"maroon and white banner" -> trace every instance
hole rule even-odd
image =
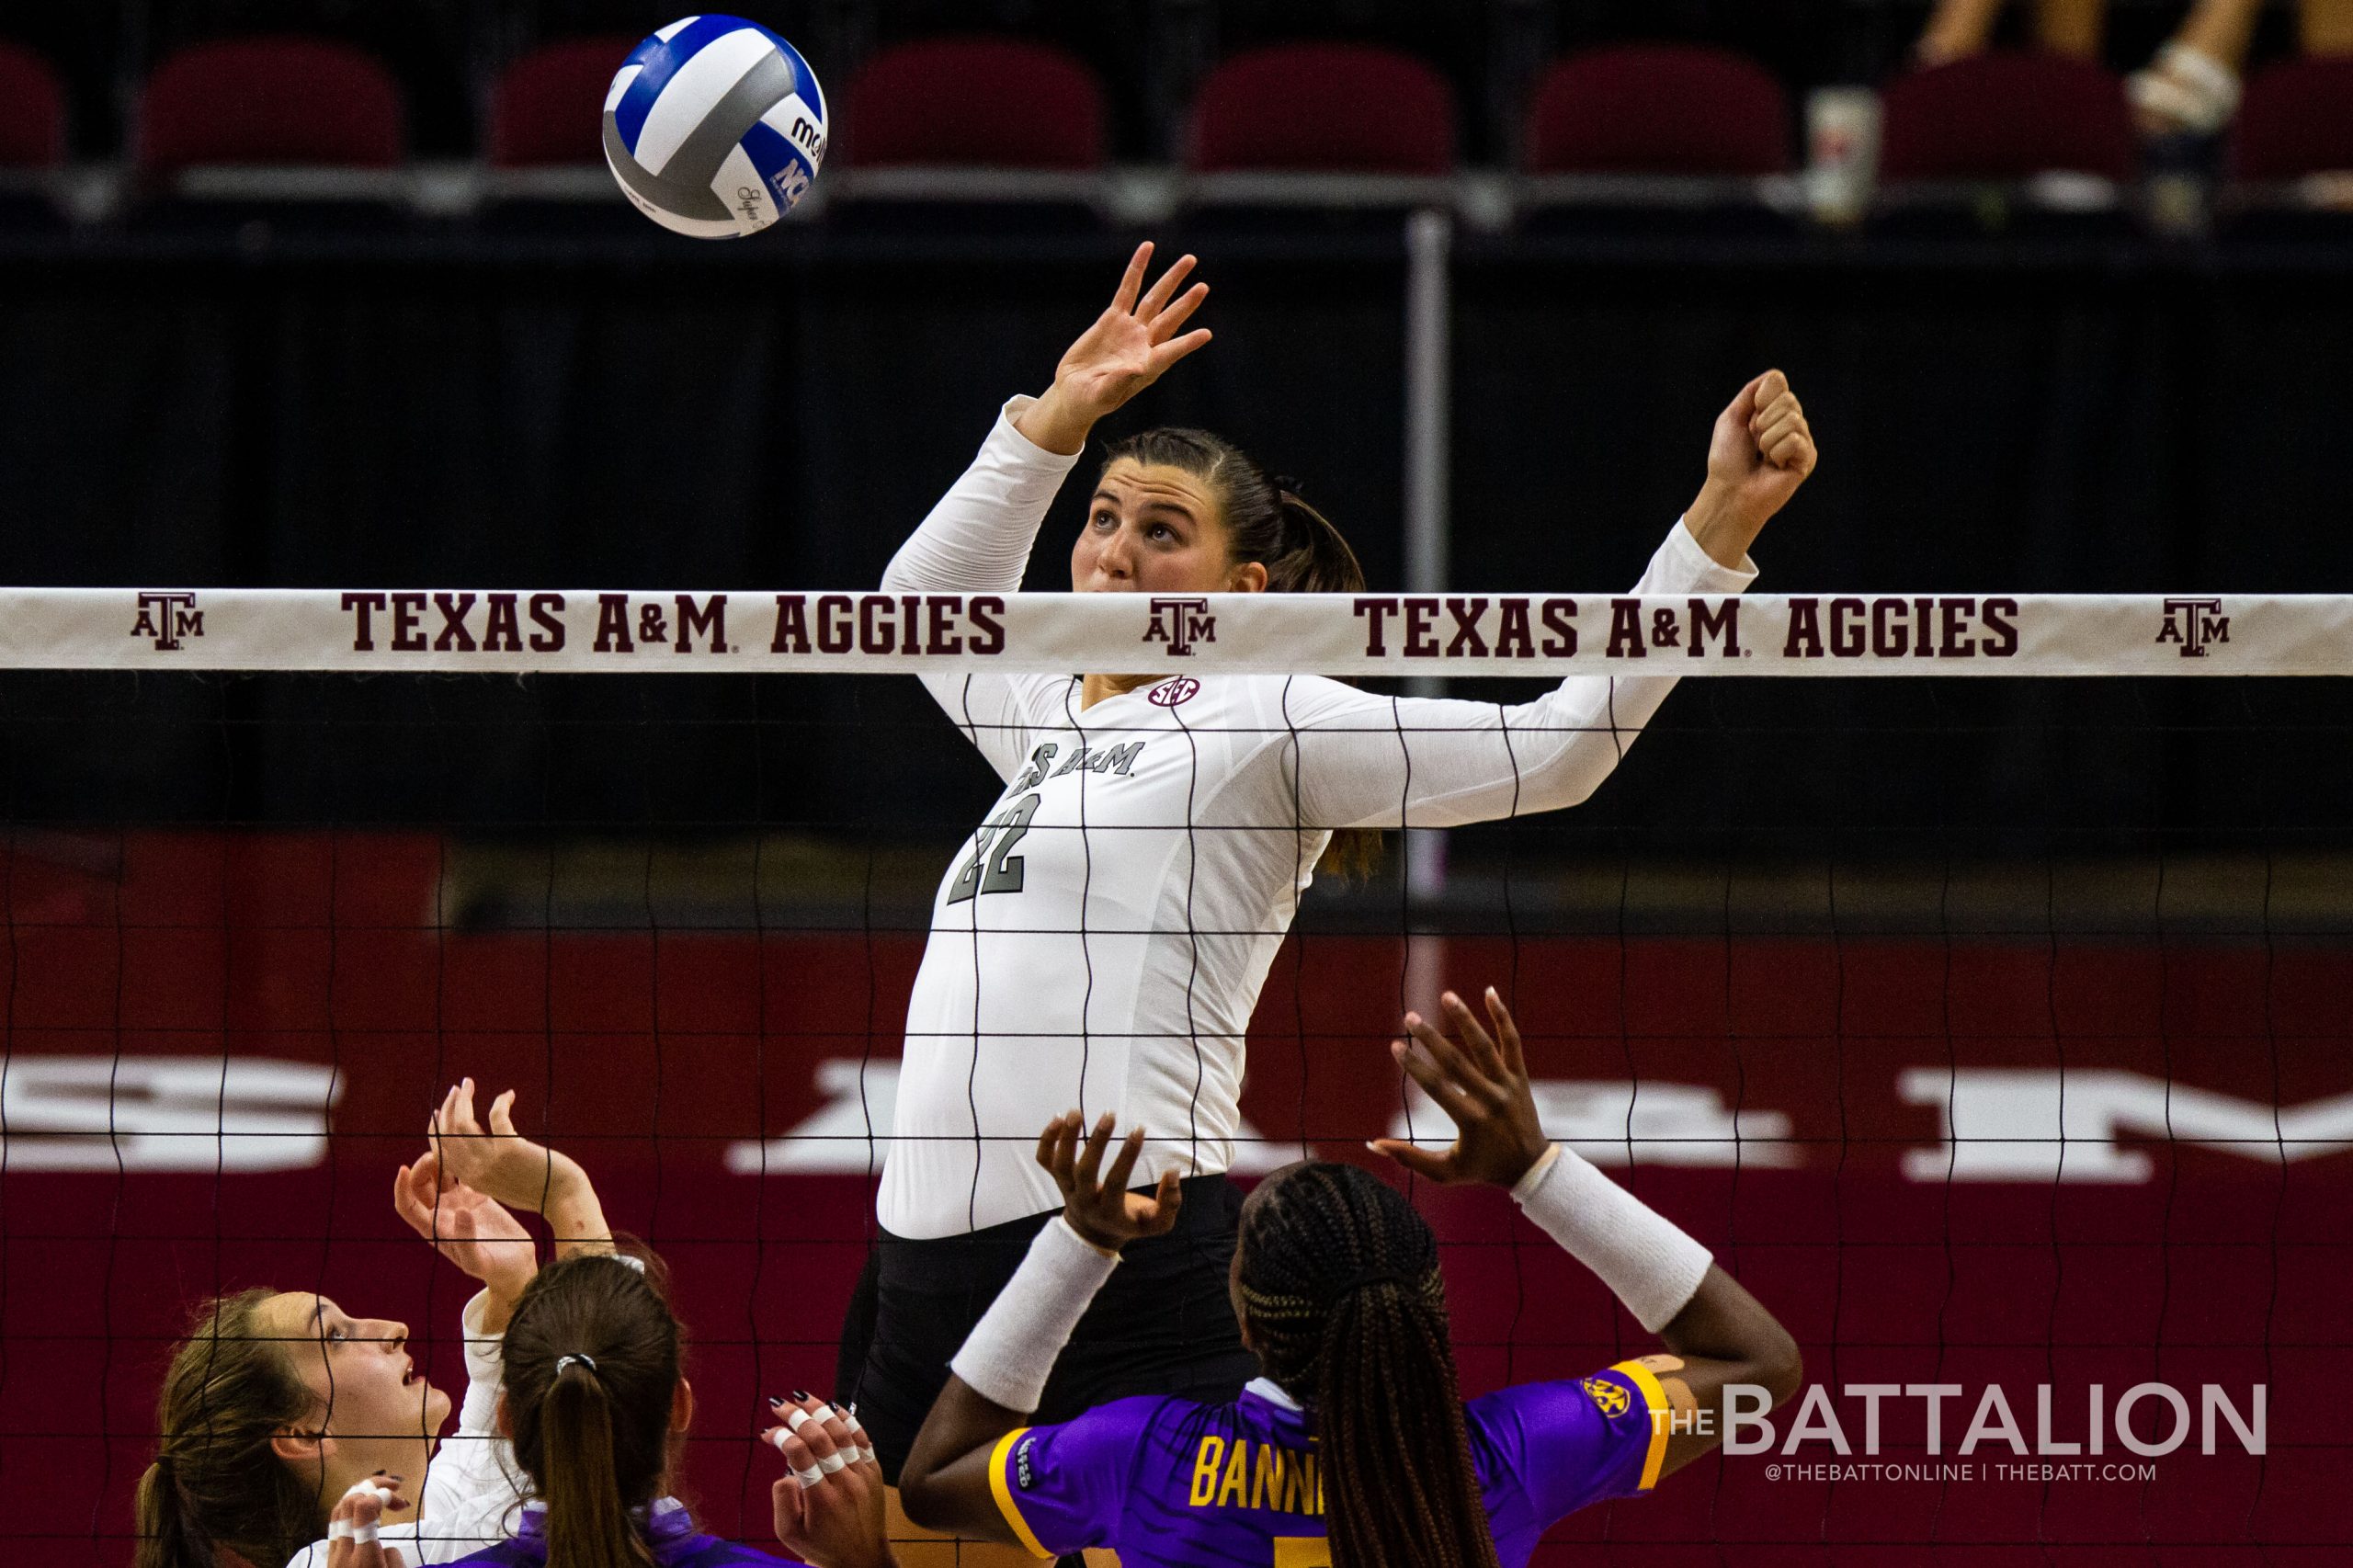
[[[1891,594],[1733,597],[1532,594],[1365,595],[988,595],[789,592],[23,588],[0,590],[0,667],[459,672],[831,671],[865,674],[939,671],[1557,676],[1581,672],[1735,676],[2315,676],[2353,674],[2353,596],[2081,596]]]

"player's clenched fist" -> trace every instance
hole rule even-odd
[[[1788,501],[1814,468],[1818,454],[1803,408],[1781,370],[1768,370],[1745,386],[1715,421],[1709,453],[1706,483],[1687,514],[1687,527],[1711,556],[1727,566],[1738,566],[1759,530]]]
[[[1727,415],[1737,420],[1744,399],[1748,406],[1745,424],[1752,446],[1735,449],[1745,466],[1752,456],[1762,459],[1763,465],[1800,482],[1812,472],[1816,456],[1803,410],[1782,372],[1770,369],[1745,387]]]

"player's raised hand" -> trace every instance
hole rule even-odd
[[[399,1550],[383,1546],[379,1542],[379,1526],[384,1512],[406,1510],[412,1506],[393,1491],[400,1480],[381,1471],[349,1488],[329,1515],[327,1568],[404,1568]]]
[[[1103,1250],[1116,1252],[1131,1240],[1167,1233],[1175,1223],[1181,1202],[1181,1191],[1176,1171],[1164,1172],[1152,1194],[1128,1191],[1146,1138],[1142,1126],[1131,1130],[1106,1174],[1101,1164],[1116,1126],[1114,1115],[1105,1112],[1089,1133],[1079,1112],[1073,1110],[1051,1122],[1041,1134],[1036,1155],[1039,1164],[1051,1174],[1065,1199],[1064,1219],[1082,1238]]]
[[[445,1180],[436,1155],[429,1152],[413,1165],[400,1167],[393,1194],[396,1210],[407,1223],[464,1273],[483,1282],[495,1297],[511,1305],[537,1273],[536,1247],[523,1225],[500,1203],[474,1188]]]
[[[1814,469],[1818,455],[1803,409],[1781,370],[1766,371],[1745,385],[1716,420],[1711,433],[1706,484],[1687,514],[1687,526],[1713,558],[1727,565],[1737,565],[1759,530],[1789,500]]]
[[[1210,290],[1204,282],[1178,291],[1196,264],[1195,256],[1185,255],[1146,287],[1154,244],[1146,241],[1134,252],[1109,305],[1062,357],[1051,390],[1016,420],[1021,433],[1047,449],[1068,454],[1081,450],[1092,426],[1154,383],[1168,369],[1211,340],[1207,328],[1179,333],[1185,323],[1200,306]]]
[[[494,1097],[487,1110],[487,1127],[476,1117],[474,1081],[469,1076],[449,1089],[428,1124],[427,1136],[445,1182],[461,1183],[513,1207],[534,1212],[545,1212],[551,1190],[578,1170],[570,1158],[520,1136],[510,1117],[517,1092],[510,1089]]]
[[[1542,1156],[1550,1143],[1540,1125],[1517,1026],[1495,989],[1490,987],[1483,997],[1492,1034],[1455,993],[1444,993],[1440,1006],[1458,1038],[1451,1039],[1416,1014],[1404,1015],[1411,1039],[1392,1041],[1392,1054],[1457,1126],[1457,1141],[1443,1153],[1431,1153],[1405,1140],[1381,1139],[1368,1145],[1421,1176],[1443,1184],[1483,1182],[1510,1188]]]
[[[772,1484],[773,1526],[776,1538],[794,1557],[817,1568],[887,1568],[894,1561],[886,1535],[883,1503],[884,1483],[870,1443],[853,1414],[811,1395],[768,1402],[780,1423],[761,1434],[782,1453],[791,1471]]]

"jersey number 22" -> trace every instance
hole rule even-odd
[[[972,857],[958,870],[946,901],[951,904],[971,900],[978,894],[1021,892],[1024,882],[1024,859],[1012,852],[1026,834],[1041,801],[1034,791],[988,820],[976,834]]]

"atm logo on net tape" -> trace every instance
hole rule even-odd
[[[192,590],[141,590],[136,595],[136,618],[129,635],[148,638],[158,652],[173,652],[184,647],[187,639],[204,636],[203,612],[197,606],[197,594]]]
[[[2220,598],[2174,598],[2164,600],[2165,619],[2154,640],[2157,644],[2177,644],[2181,658],[2205,658],[2212,643],[2228,643],[2230,619],[2222,613],[2222,602]]]

